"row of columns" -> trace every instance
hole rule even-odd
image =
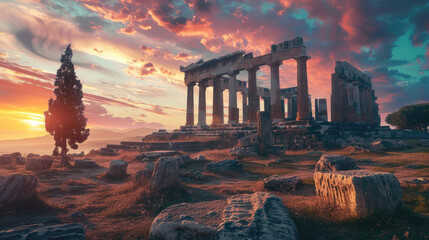
[[[298,92],[297,96],[298,106],[297,120],[305,120],[310,119],[310,111],[309,106],[307,74],[306,62],[310,57],[303,56],[295,59],[297,62],[297,84]],[[272,122],[284,121],[284,98],[282,101],[280,91],[279,66],[283,63],[280,61],[276,61],[269,64],[271,72],[271,86],[270,93],[269,108],[271,115]],[[247,68],[248,74],[248,105],[247,102],[247,96],[243,93],[243,122],[247,121],[252,123],[257,121],[257,113],[260,109],[259,102],[259,97],[257,94],[257,79],[256,74],[259,67]],[[218,76],[213,79],[213,108],[212,125],[220,125],[224,123],[223,92],[220,79],[222,76]],[[237,98],[236,91],[237,81],[236,77],[239,71],[228,73],[229,77],[229,94],[228,123],[235,124],[239,122],[239,110],[237,107]],[[207,80],[199,81],[199,96],[198,119],[198,126],[206,126],[206,96]],[[194,126],[194,111],[193,88],[196,83],[191,83],[187,85],[187,115],[186,126]]]

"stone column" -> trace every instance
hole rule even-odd
[[[271,79],[270,100],[270,106],[271,118],[273,122],[279,122],[283,120],[284,116],[282,118],[281,113],[281,98],[280,93],[279,72],[279,66],[283,63],[279,61],[278,62],[274,62],[269,64],[271,71]]]
[[[282,121],[285,117],[285,106],[284,97],[281,97],[281,107]]]
[[[236,75],[237,77],[238,72],[233,72],[228,74],[230,78],[229,79],[229,103],[228,110],[229,108],[228,115],[228,123],[231,124],[237,124],[239,120],[239,111],[237,107],[237,96],[236,92],[237,86]]]
[[[212,121],[212,125],[218,125],[222,123],[222,117],[221,119],[223,105],[222,102],[223,98],[222,97],[221,83],[219,77],[217,77],[213,79],[213,108]]]
[[[353,90],[352,88],[353,96],[353,105],[355,117],[355,121],[357,122],[361,121],[361,110],[360,99],[360,95],[359,88],[360,84],[358,81],[354,81],[356,82],[353,82]]]
[[[252,67],[254,68],[247,69],[248,73],[248,95],[249,99],[248,118],[248,122],[253,123],[257,122],[257,113],[259,110],[259,97],[257,94],[257,80],[256,73],[259,68],[257,67]]]
[[[206,81],[202,81],[198,83],[199,89],[199,94],[198,119],[198,126],[206,126],[206,91],[207,85]]]
[[[264,112],[259,112],[257,118],[257,132],[259,144],[259,154],[263,155],[267,153],[267,148],[271,147],[273,143],[273,139],[272,126],[271,117],[269,112],[263,111]]]
[[[270,105],[271,100],[270,102],[270,97],[263,97],[264,103],[264,111],[269,112],[270,112],[271,104]]]
[[[247,94],[244,90],[244,92],[242,92],[242,110],[243,118],[242,123],[246,123],[247,121],[248,114],[247,103]]]
[[[307,72],[306,61],[311,57],[305,56],[301,56],[303,57],[296,58],[297,64],[297,84],[298,92],[297,96],[298,100],[298,109],[297,120],[309,120],[310,118],[309,100],[308,91]]]
[[[193,88],[196,82],[192,82],[187,85],[187,100],[186,119],[186,126],[193,126],[194,124],[194,105]]]
[[[220,123],[223,124],[224,124],[224,104],[223,93],[224,89],[221,88],[220,97]]]

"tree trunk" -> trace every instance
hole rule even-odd
[[[62,148],[61,153],[61,166],[68,167],[70,167],[71,166],[68,160],[67,153],[68,149],[67,151],[67,147],[62,147],[61,150]]]

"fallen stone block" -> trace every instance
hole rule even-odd
[[[35,192],[39,184],[37,177],[31,175],[27,175],[16,174],[3,177],[0,182],[0,202],[13,203],[25,201],[29,199]]]
[[[26,165],[26,159],[24,157],[20,156],[19,156],[15,158],[16,165]]]
[[[243,170],[243,165],[237,160],[224,160],[222,161],[216,162],[212,162],[205,164],[205,170],[208,171],[218,173],[227,173],[232,172],[239,171]]]
[[[351,170],[347,171],[325,172],[314,172],[314,179],[316,190],[316,194],[323,199],[328,201],[337,206],[348,211],[352,215],[366,215],[381,209],[393,209],[402,205],[402,194],[399,182],[397,178],[393,174],[387,173],[374,172],[366,170]]]
[[[37,239],[38,240],[64,239],[83,240],[85,239],[85,232],[83,226],[79,224],[62,224],[47,226],[42,225],[44,224],[33,224],[10,229],[2,231],[0,231],[0,239],[7,239],[33,240]]]
[[[155,163],[146,163],[143,169],[136,172],[135,179],[135,185],[140,186],[144,186],[150,183],[150,182],[153,172],[155,165]]]
[[[11,164],[13,162],[14,158],[10,155],[4,155],[0,156],[0,165],[4,165]]]
[[[28,158],[26,164],[25,169],[28,170],[46,170],[51,169],[53,163],[53,159],[43,158]]]
[[[87,159],[83,160],[75,160],[75,164],[74,167],[79,168],[94,168],[99,167],[95,161]]]
[[[271,191],[288,192],[294,191],[299,188],[302,183],[302,180],[296,176],[291,177],[289,176],[279,176],[275,175],[267,178],[263,180],[264,189]]]
[[[126,177],[127,175],[127,170],[128,162],[127,162],[120,160],[113,160],[115,161],[111,161],[110,164],[107,174],[108,177],[112,178],[121,179]]]
[[[271,240],[277,239],[292,240],[298,239],[296,226],[283,205],[282,200],[273,194],[261,192],[251,194],[244,194],[232,196],[226,200],[218,200],[206,202],[190,203],[184,203],[171,206],[161,212],[154,220],[151,226],[149,239],[154,240],[166,239],[164,240],[177,239],[186,240],[190,239],[237,240],[241,239],[256,240],[262,239]]]
[[[316,172],[323,171],[337,171],[348,170],[359,169],[356,164],[354,159],[346,157],[347,156],[328,154],[324,154],[319,160],[316,165],[315,170]]]
[[[161,159],[156,162],[150,182],[150,191],[158,191],[177,185],[179,182],[179,167],[178,162],[174,159],[166,157],[162,157]]]

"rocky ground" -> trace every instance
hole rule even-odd
[[[315,166],[323,152],[309,151],[297,151],[278,156],[260,157],[253,156],[241,159],[239,163],[229,161],[227,166],[234,166],[234,171],[208,171],[206,164],[234,158],[227,150],[215,150],[192,153],[190,157],[199,159],[181,164],[179,175],[181,183],[173,188],[157,191],[151,191],[149,185],[135,186],[134,181],[136,172],[146,168],[147,162],[136,161],[134,153],[125,153],[118,157],[91,157],[101,167],[75,168],[59,168],[59,160],[54,160],[53,168],[49,170],[25,170],[25,165],[8,164],[0,165],[0,176],[6,176],[17,173],[35,175],[38,179],[37,193],[24,203],[0,204],[0,231],[29,224],[48,224],[79,223],[84,226],[86,239],[148,239],[151,225],[153,221],[161,211],[174,204],[181,203],[199,203],[196,215],[203,215],[207,212],[219,212],[229,197],[239,194],[251,194],[256,192],[265,191],[263,179],[273,175],[295,176],[300,178],[299,185],[282,192],[269,191],[282,199],[283,203],[297,227],[299,239],[429,239],[429,147],[422,146],[416,141],[407,141],[412,148],[393,151],[360,152],[345,150],[334,151],[328,153],[345,155],[356,160],[357,166],[362,169],[393,173],[399,180],[402,188],[404,207],[392,212],[379,212],[363,217],[349,216],[336,207],[324,202],[316,196],[313,177]],[[128,162],[127,175],[122,179],[109,178],[106,174],[111,161],[120,159]],[[212,201],[210,206],[203,207],[202,201]],[[222,221],[217,214],[213,221]],[[199,158],[200,154],[206,157]]]

